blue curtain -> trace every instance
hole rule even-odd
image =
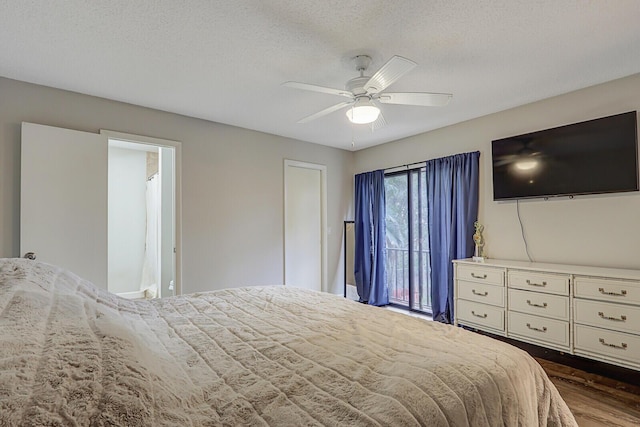
[[[452,260],[471,257],[474,251],[473,233],[478,211],[478,188],[479,152],[472,152],[426,161],[426,174],[429,220],[428,225],[431,262],[432,307],[433,319],[445,323],[453,323],[453,269]]]
[[[355,175],[355,233],[354,272],[357,289],[361,302],[379,306],[389,304],[385,270],[386,246],[384,170],[378,170]]]

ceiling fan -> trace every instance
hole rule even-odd
[[[349,120],[356,124],[367,124],[372,123],[374,129],[384,126],[385,121],[378,104],[394,104],[420,106],[443,106],[449,103],[453,95],[448,93],[404,92],[388,93],[383,91],[415,67],[416,63],[408,59],[398,56],[394,56],[388,61],[371,77],[364,75],[371,62],[371,58],[367,55],[359,55],[354,58],[356,69],[361,75],[348,81],[342,90],[310,84],[290,81],[281,84],[286,87],[341,96],[350,99],[329,107],[299,120],[298,123],[306,123],[349,106],[346,114]]]
[[[539,163],[545,160],[543,152],[535,150],[536,141],[529,137],[517,137],[512,139],[513,142],[520,142],[521,146],[517,151],[509,153],[504,153],[496,154],[494,164],[496,166],[506,166],[513,165],[518,171],[529,171],[538,167]]]

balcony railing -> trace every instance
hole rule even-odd
[[[409,277],[409,260],[410,252],[408,249],[386,248],[387,254],[386,268],[390,302],[409,307],[410,300]],[[431,311],[431,293],[429,259],[429,250],[411,251],[414,257],[413,262],[413,267],[414,271],[413,278],[414,290],[413,288],[412,309],[424,311]]]

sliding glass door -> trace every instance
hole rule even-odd
[[[418,168],[387,174],[385,178],[386,208],[386,246],[387,254],[386,261],[387,281],[391,303],[412,310],[431,313],[431,299],[427,200],[425,176],[425,168]]]

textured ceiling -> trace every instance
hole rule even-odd
[[[358,149],[406,137],[523,104],[640,72],[640,0],[414,0],[398,1],[354,0],[225,0],[68,0],[64,1],[0,0],[0,75],[8,77],[298,139],[348,149]],[[388,89],[394,92],[426,91],[454,93],[453,101],[445,107],[382,106],[387,126],[372,133],[367,125],[351,125],[342,110],[307,124],[297,124],[297,120],[341,101],[345,98],[282,87],[281,83],[291,80],[338,88],[357,75],[350,57],[363,53],[372,56],[372,73],[395,54],[414,60],[419,65]]]

